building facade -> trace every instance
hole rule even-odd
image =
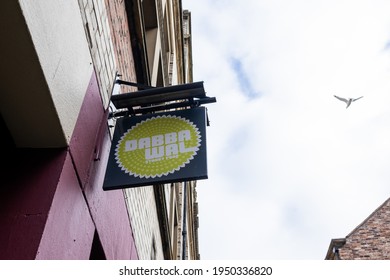
[[[0,100],[3,166],[1,173],[0,204],[0,259],[199,259],[197,231],[198,225],[196,181],[109,191],[103,191],[102,186],[110,148],[115,118],[108,118],[112,109],[110,99],[117,79],[133,82],[136,86],[120,86],[119,93],[138,91],[140,86],[164,87],[192,82],[191,26],[190,13],[183,10],[181,0],[82,0],[76,1],[54,0],[2,1],[0,8],[1,33],[3,40],[0,48],[1,64]]]
[[[390,260],[390,199],[388,199],[348,235],[344,238],[332,239],[327,253],[325,259],[328,260]]]

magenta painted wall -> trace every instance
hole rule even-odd
[[[70,143],[70,151],[79,179],[80,179],[82,188],[83,188],[89,179],[89,174],[91,166],[97,151],[97,146],[101,140],[97,138],[102,136],[100,132],[106,129],[107,125],[107,118],[106,118],[99,91],[98,85],[95,74],[92,74],[87,90],[78,118]]]
[[[49,213],[36,257],[36,259],[88,259],[89,257],[94,233],[94,225],[88,210],[88,206],[84,198],[76,176],[69,153],[66,158]]]
[[[91,179],[85,186],[85,192],[90,209],[93,218],[102,244],[106,255],[107,259],[138,259],[134,244],[134,240],[124,199],[123,190],[110,191],[106,192],[102,191],[102,187],[106,165],[108,158],[108,154],[110,147],[109,135],[105,131],[100,161],[95,161],[92,169],[93,171]]]
[[[73,135],[70,148],[81,182],[84,182],[83,186],[90,210],[93,219],[107,258],[108,259],[138,259],[135,249],[132,231],[127,212],[123,193],[121,190],[106,192],[102,191],[102,186],[111,143],[108,130],[107,121],[107,115],[102,109],[102,104],[95,75],[92,75],[91,81],[78,119],[77,126]],[[85,157],[91,159],[89,162],[85,161]],[[89,141],[94,138],[97,141]]]
[[[0,259],[88,259],[89,257],[95,231],[97,232],[107,259],[138,259],[138,257],[122,191],[120,190],[105,192],[101,189],[111,141],[109,137],[106,114],[103,109],[95,74],[91,78],[72,138],[68,149],[15,150],[13,156],[8,161],[7,168],[1,178],[2,185],[0,189]]]
[[[3,155],[2,160],[4,162],[1,174],[0,201],[0,259],[34,259],[38,248],[51,205],[65,160],[67,154],[66,149],[18,149],[9,151],[11,156]]]

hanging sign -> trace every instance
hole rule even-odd
[[[206,136],[206,114],[204,106],[198,108],[122,118],[117,120],[108,162],[103,186],[103,190],[109,190],[175,182],[192,180],[207,179]]]

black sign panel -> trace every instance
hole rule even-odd
[[[103,186],[103,190],[110,190],[150,185],[202,179],[207,179],[206,134],[206,112],[203,106],[198,108],[122,118],[117,120],[108,162]]]

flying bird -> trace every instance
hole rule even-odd
[[[361,98],[363,97],[363,96],[356,98],[345,98],[339,97],[335,95],[333,96],[341,101],[345,102],[347,104],[346,108],[348,108],[351,104],[352,102],[356,101]]]

